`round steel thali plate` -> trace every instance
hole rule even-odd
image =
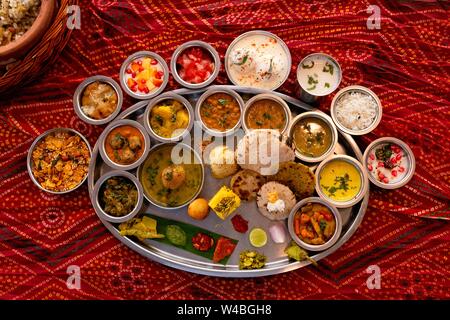
[[[133,250],[148,258],[168,266],[191,272],[205,275],[236,278],[266,276],[291,271],[309,265],[309,261],[296,262],[290,261],[283,251],[289,243],[276,244],[269,239],[267,245],[257,251],[267,256],[267,262],[265,268],[254,270],[239,270],[239,253],[244,250],[251,249],[247,234],[241,234],[235,231],[229,219],[222,221],[214,213],[210,213],[205,220],[197,221],[190,218],[186,213],[186,208],[169,210],[157,207],[146,201],[140,211],[165,218],[192,224],[216,233],[238,240],[238,244],[226,265],[217,264],[207,259],[169,245],[153,240],[138,241],[133,238],[120,236],[117,225],[101,219],[106,228],[120,241]],[[334,252],[339,248],[354,234],[361,222],[367,208],[369,197],[368,189],[362,200],[351,208],[339,209],[342,218],[343,226],[340,238],[333,246],[323,252],[311,253],[311,258],[318,261]],[[257,94],[264,93],[273,93],[284,99],[291,109],[293,115],[312,110],[312,107],[292,97],[276,92],[260,89],[227,85],[228,86],[212,86],[196,90],[184,89],[173,90],[173,92],[185,97],[193,106],[202,93],[213,87],[219,87],[233,90],[239,93],[245,101]],[[271,222],[257,211],[256,201],[247,202],[243,201],[237,212],[243,213],[245,219],[249,220],[249,229],[260,227],[267,230]],[[89,171],[88,182],[89,192],[92,199],[95,182],[104,174],[112,169],[102,162],[99,152],[99,141],[93,149],[92,159]],[[335,154],[347,154],[362,162],[362,154],[357,144],[350,135],[340,132]],[[222,185],[228,185],[231,177],[219,180],[212,177],[209,168],[205,165],[205,177],[204,186],[199,196],[208,199],[212,197]],[[116,119],[131,119],[143,123],[143,114],[149,101],[140,101],[120,114]],[[318,164],[306,164],[314,171]]]

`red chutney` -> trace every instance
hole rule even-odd
[[[241,215],[237,214],[231,219],[231,223],[232,222],[234,228],[237,232],[244,233],[248,231],[248,221],[244,219]]]
[[[197,46],[193,46],[195,47],[190,47],[183,51],[178,57],[176,62],[177,66],[177,72],[181,79],[187,82],[192,84],[196,84],[204,82],[211,76],[213,72],[215,67],[213,58],[211,54],[206,50]]]

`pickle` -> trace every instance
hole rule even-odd
[[[255,251],[244,251],[240,253],[240,257],[239,268],[242,269],[259,269],[264,267],[265,266],[266,258],[265,256]]]

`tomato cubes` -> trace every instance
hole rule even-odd
[[[215,66],[213,58],[210,52],[198,46],[193,46],[195,47],[190,47],[183,51],[178,57],[176,62],[177,68],[177,72],[181,79],[189,83],[194,84],[202,83],[209,79],[214,71]]]

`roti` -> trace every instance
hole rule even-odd
[[[289,187],[293,191],[296,196],[298,200],[312,196],[314,192],[315,188],[314,179],[314,175],[310,169],[305,165],[291,161],[289,162],[281,163],[278,171],[276,174],[269,177],[269,181],[276,181],[281,183]]]
[[[230,185],[234,193],[235,193],[243,200],[249,201],[255,199],[258,191],[261,187],[266,181],[265,177],[254,171],[246,169],[240,171],[233,176],[231,180]]]

